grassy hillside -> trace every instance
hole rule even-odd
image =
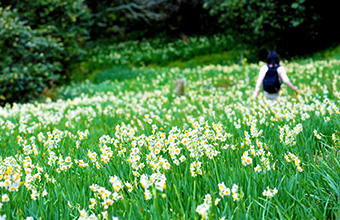
[[[291,80],[299,88],[297,93],[283,85],[279,102],[269,102],[263,99],[262,92],[258,100],[251,99],[259,68],[263,63],[253,64],[205,65],[182,68],[174,67],[135,67],[131,65],[111,66],[87,75],[88,80],[58,88],[60,100],[9,106],[0,109],[0,156],[0,187],[2,198],[0,216],[6,215],[10,219],[24,219],[31,216],[36,219],[103,219],[117,217],[121,219],[320,219],[339,219],[340,145],[340,104],[339,77],[340,61],[336,59],[315,60],[305,59],[294,62],[283,62]],[[185,96],[176,95],[176,81],[185,77]]]

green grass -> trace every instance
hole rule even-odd
[[[229,51],[222,52],[220,53],[216,53],[204,55],[200,55],[196,56],[189,60],[178,60],[169,62],[166,66],[170,67],[187,68],[201,66],[212,64],[217,65],[215,64],[226,65],[230,65],[235,63],[239,63],[241,62],[240,53],[239,51],[235,51],[231,50]],[[149,67],[156,67],[158,66],[154,64],[150,64]]]
[[[229,64],[235,62],[239,63],[241,59],[239,54],[245,53],[251,56],[250,51],[239,51],[234,48],[234,42],[231,37],[219,34],[210,37],[202,36],[194,36],[190,38],[189,43],[182,40],[166,41],[159,39],[152,39],[137,41],[115,42],[109,42],[88,45],[88,56],[87,61],[74,65],[72,72],[73,79],[79,81],[91,78],[94,75],[101,71],[119,66],[132,67],[164,67],[168,66],[185,67],[192,67],[209,63]]]
[[[340,46],[335,46],[328,48],[321,51],[315,53],[310,56],[313,60],[319,60],[336,59],[340,59]]]

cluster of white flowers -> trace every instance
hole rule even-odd
[[[8,157],[3,160],[0,157],[0,189],[4,189],[8,191],[9,192],[17,191],[22,183],[22,169],[15,158],[13,157]]]
[[[295,142],[296,137],[303,129],[302,124],[298,124],[292,129],[290,129],[289,125],[285,125],[282,127],[278,126],[278,127],[280,131],[280,142],[283,142],[283,139],[286,145],[296,145],[296,140]]]
[[[226,187],[224,183],[224,182],[218,184],[219,190],[219,194],[222,199],[224,196],[228,196],[232,195],[232,197],[234,201],[238,201],[239,200],[241,195],[238,191],[239,187],[237,186],[239,185],[233,184],[231,189]]]
[[[242,162],[242,165],[247,166],[247,165],[251,165],[252,163],[252,158],[248,155],[248,151],[245,151],[242,156],[241,158]]]
[[[318,131],[314,129],[314,131],[313,132],[315,137],[319,140],[323,137],[321,136],[322,134],[318,132]]]
[[[97,220],[99,219],[93,212],[90,216],[85,209],[81,209],[83,210],[79,210],[80,216],[78,219],[79,220]]]
[[[270,198],[274,197],[278,192],[278,190],[276,188],[272,189],[268,188],[270,187],[268,185],[267,189],[264,190],[262,194],[262,195],[267,197]]]
[[[122,198],[122,196],[119,192],[119,189],[116,188],[117,191],[112,192],[103,187],[100,186],[96,184],[94,184],[90,186],[91,192],[92,190],[95,194],[95,198],[90,198],[90,203],[89,207],[90,209],[94,209],[96,205],[99,205],[105,210],[109,208],[109,206],[113,205],[114,202],[117,201]],[[117,184],[115,181],[113,182]],[[97,199],[97,200],[95,199],[96,197]],[[98,200],[98,204],[97,202]]]
[[[303,170],[303,169],[300,164],[301,162],[299,158],[293,154],[289,152],[288,151],[288,155],[286,154],[285,153],[284,157],[287,162],[289,162],[293,161],[295,166],[296,166],[297,170],[297,171],[302,172]]]
[[[160,174],[154,173],[150,176],[146,175],[147,174],[142,174],[140,181],[141,186],[145,189],[145,193],[144,194],[146,199],[148,200],[152,198],[152,194],[149,189],[149,188],[153,186],[158,190],[162,192],[166,189],[166,178],[164,174]]]
[[[203,219],[208,218],[208,212],[211,206],[212,200],[211,196],[212,195],[208,194],[206,196],[205,194],[204,202],[201,204],[197,206],[196,211]]]

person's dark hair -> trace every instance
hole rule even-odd
[[[270,51],[267,56],[267,64],[273,64],[271,65],[279,64],[279,58],[276,52],[274,51]]]

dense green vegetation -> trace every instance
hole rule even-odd
[[[182,40],[176,40],[168,42],[157,38],[157,39],[137,41],[128,41],[112,44],[108,46],[107,43],[98,43],[90,45],[89,44],[88,59],[77,66],[74,71],[73,74],[76,79],[82,77],[87,78],[89,74],[95,74],[99,71],[108,68],[117,68],[117,66],[138,67],[143,67],[147,66],[158,67],[171,66],[184,67],[192,65],[194,66],[206,64],[230,64],[239,63],[241,60],[241,53],[251,56],[250,51],[241,51],[236,48],[233,48],[234,44],[233,40],[223,35],[217,34],[210,37],[201,36],[199,37],[192,37],[189,42],[185,42]],[[253,54],[253,60],[257,60],[256,59]]]
[[[204,64],[209,62],[222,64],[239,63],[245,56],[249,62],[256,62],[262,59],[267,50],[275,50],[285,58],[290,58],[296,55],[305,55],[328,46],[336,45],[340,41],[333,32],[336,21],[336,7],[313,0],[293,0],[284,2],[277,0],[256,1],[252,0],[240,1],[229,1],[191,0],[187,1],[153,0],[113,1],[91,0],[44,0],[30,1],[2,0],[0,4],[0,105],[31,101],[54,85],[60,85],[73,79],[74,74],[82,80],[94,71],[117,65],[151,65],[162,66],[166,65],[193,66],[195,62]],[[139,54],[134,54],[131,48],[141,47]],[[182,63],[194,59],[193,63]]]
[[[80,62],[86,53],[84,49],[81,45],[87,39],[88,33],[88,23],[89,15],[81,1],[77,2],[73,1],[14,1],[6,7],[2,9],[1,5],[6,5],[6,1],[1,1],[0,6],[0,92],[0,105],[7,103],[31,101],[41,94],[44,88],[48,87],[53,83],[59,83],[66,79],[69,73],[69,67],[71,63]]]

